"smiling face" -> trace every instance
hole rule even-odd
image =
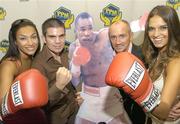
[[[162,49],[166,48],[168,41],[168,27],[166,22],[159,16],[155,15],[156,16],[151,17],[149,21],[148,30],[148,35],[152,43],[153,43],[155,47],[161,50]]]
[[[30,26],[27,26],[19,28],[16,34],[16,44],[19,50],[22,55],[29,56],[34,55],[38,47],[39,39],[38,40],[38,35],[34,27]]]

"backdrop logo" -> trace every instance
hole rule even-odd
[[[167,0],[166,5],[172,7],[177,10],[180,6],[180,0]]]
[[[4,39],[4,41],[3,39],[0,43],[0,52],[5,53],[6,53],[7,50],[9,46],[9,41],[8,41]]]
[[[103,9],[101,13],[100,14],[100,19],[104,22],[104,26],[108,26],[112,24],[112,23],[116,21],[121,20],[122,16],[122,12],[120,11],[119,7],[116,6],[112,4],[110,4],[104,8]]]
[[[58,19],[62,21],[64,24],[66,29],[72,28],[71,27],[72,22],[73,24],[74,19],[74,15],[70,13],[72,12],[68,9],[63,7],[61,7],[57,9],[54,13],[53,17]]]
[[[1,7],[0,8],[0,20],[4,20],[6,15],[6,11]]]

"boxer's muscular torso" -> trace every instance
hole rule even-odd
[[[98,51],[98,47],[96,47],[93,43],[91,47],[89,47],[87,46],[91,54],[91,59],[87,64],[82,67],[82,73],[84,78],[83,79],[85,84],[91,86],[99,87],[106,86],[105,81],[105,75],[109,66],[110,62],[111,63],[113,56],[113,51],[110,46],[106,46],[100,51]]]
[[[108,36],[107,32],[103,33],[102,35],[102,33],[97,35],[97,33],[94,33],[94,37],[92,41],[86,41],[81,43],[81,40],[80,42],[82,46],[87,48],[89,51],[91,55],[91,57],[90,61],[86,64],[82,66],[81,67],[81,73],[83,80],[83,82],[87,85],[95,87],[100,87],[107,86],[105,83],[105,75],[110,63],[111,63],[113,56],[113,51],[110,44],[109,40],[107,36]],[[72,43],[70,47],[70,51],[69,55],[70,59],[77,45],[76,43]],[[104,34],[104,37],[103,38],[99,36],[103,36]]]

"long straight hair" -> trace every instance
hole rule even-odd
[[[39,43],[38,41],[38,48],[34,55],[32,56],[35,56],[40,50],[40,39],[37,28],[36,28],[35,24],[31,21],[27,19],[19,19],[13,22],[9,31],[9,36],[8,34],[9,42],[9,46],[7,52],[3,58],[0,60],[2,61],[8,58],[11,58],[12,60],[16,60],[20,59],[20,53],[18,49],[18,47],[15,42],[16,42],[17,38],[16,40],[16,35],[18,30],[23,27],[29,26],[33,27],[36,31]]]

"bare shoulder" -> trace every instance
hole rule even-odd
[[[179,87],[180,85],[180,75],[179,77],[180,71],[180,56],[179,58],[175,58],[171,59],[167,66],[166,70],[167,78],[166,79],[171,83],[169,84],[173,84],[175,87],[176,83]]]
[[[171,59],[167,66],[167,69],[175,69],[176,68],[180,70],[180,57],[175,58]]]
[[[17,63],[16,61],[6,60],[4,60],[0,65],[0,98],[5,95],[5,93],[9,90],[10,86],[12,83],[14,79],[18,72]]]
[[[71,59],[72,57],[72,55],[76,47],[76,43],[74,42],[72,42],[69,47],[69,49],[68,58]]]
[[[1,72],[5,75],[7,73],[16,74],[18,70],[17,69],[17,65],[16,61],[4,60],[0,65],[0,72]]]
[[[70,49],[71,51],[75,49],[76,45],[75,41],[71,43],[69,47],[69,51]]]

